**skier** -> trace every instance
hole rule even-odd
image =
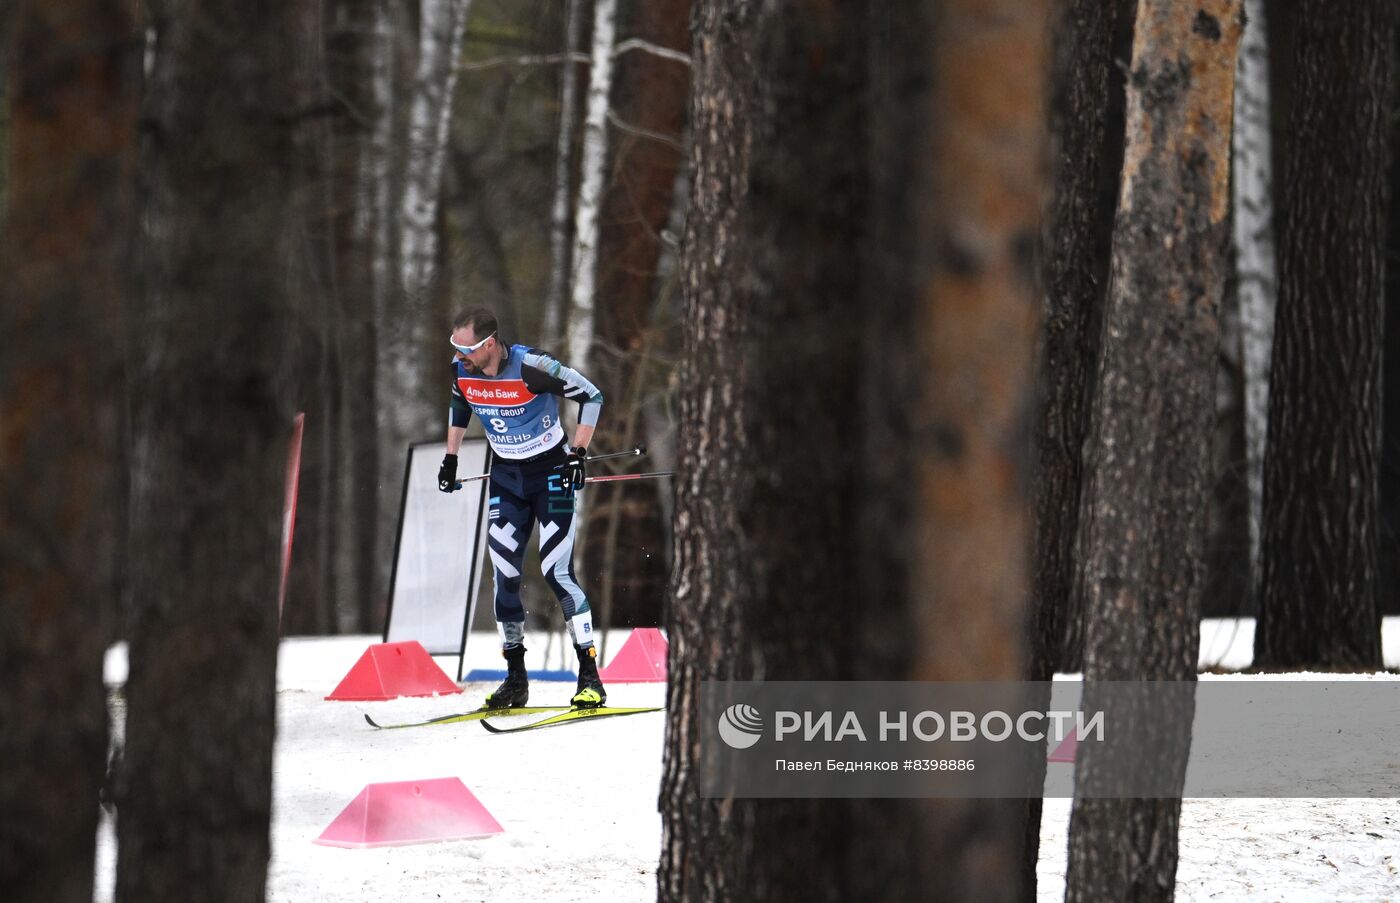
[[[579,677],[572,703],[575,707],[603,706],[607,697],[597,670],[589,601],[575,579],[572,562],[575,527],[575,498],[584,485],[587,451],[604,399],[592,382],[543,351],[501,340],[495,315],[480,307],[455,319],[450,341],[455,349],[447,448],[437,479],[441,492],[456,490],[458,451],[473,411],[482,422],[494,457],[490,479],[490,521],[488,547],[494,567],[494,612],[502,638],[502,653],[507,663],[507,677],[484,701],[488,708],[522,707],[528,703],[528,676],[524,664],[524,611],[520,597],[524,551],[536,520],[540,521],[540,563],[545,580],[558,599],[579,659]],[[568,443],[559,416],[557,396],[580,403],[579,416],[572,443]]]

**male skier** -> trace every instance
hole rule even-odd
[[[494,610],[508,667],[506,680],[484,700],[488,708],[522,707],[528,703],[528,677],[524,664],[524,610],[520,599],[521,573],[525,549],[536,520],[540,525],[540,553],[543,576],[559,601],[579,659],[579,677],[572,704],[577,707],[603,706],[607,698],[597,670],[589,601],[576,581],[572,565],[575,495],[584,486],[586,454],[604,399],[592,382],[543,351],[502,341],[493,312],[479,308],[455,319],[451,337],[453,378],[446,454],[439,472],[439,489],[448,493],[457,488],[457,454],[472,412],[482,421],[494,458],[490,479],[490,521],[488,547],[494,567]],[[578,425],[570,446],[559,418],[558,396],[580,403]]]

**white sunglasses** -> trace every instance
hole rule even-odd
[[[494,332],[471,345],[460,345],[453,341],[449,338],[450,344],[459,352],[465,355],[469,355],[478,350],[483,346],[485,342],[495,336]]]

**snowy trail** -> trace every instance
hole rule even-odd
[[[494,737],[473,723],[377,732],[363,722],[364,711],[382,721],[407,721],[472,709],[490,687],[473,683],[459,696],[371,703],[326,702],[323,698],[375,637],[286,640],[280,656],[272,847],[268,900],[282,903],[527,900],[538,903],[607,899],[611,903],[653,900],[662,829],[657,804],[664,734],[664,712],[537,732]],[[1186,800],[1183,809],[1178,901],[1400,901],[1400,801],[1390,799]],[[323,847],[311,843],[366,783],[459,776],[505,827],[502,835],[477,840],[360,850]],[[1070,801],[1050,799],[1043,809],[1039,901],[1063,900]],[[1253,630],[1218,621],[1203,628],[1203,655],[1239,662]],[[114,843],[109,819],[99,832],[98,901],[112,900]],[[620,705],[663,705],[663,685],[609,685],[609,702]],[[532,704],[564,704],[573,686],[533,681]],[[468,666],[498,667],[489,637],[474,638]],[[1400,618],[1386,624],[1387,662],[1400,658]],[[109,657],[109,684],[124,679],[125,665],[119,650]]]

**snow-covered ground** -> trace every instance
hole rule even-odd
[[[287,639],[278,660],[278,718],[269,899],[283,903],[527,900],[541,902],[607,899],[612,903],[653,900],[661,827],[657,806],[665,716],[647,714],[555,730],[494,737],[472,723],[377,733],[362,721],[364,711],[381,721],[407,721],[473,708],[491,685],[469,684],[460,696],[367,703],[328,702],[323,699],[376,637]],[[1177,899],[1185,901],[1400,901],[1400,801],[1391,799],[1187,800],[1183,805]],[[311,843],[367,783],[459,776],[506,829],[502,835],[466,841],[356,850],[321,846]],[[1070,800],[1048,799],[1042,823],[1039,900],[1063,899]],[[1253,622],[1220,621],[1203,625],[1201,664],[1226,668],[1248,665]],[[111,900],[115,857],[112,825],[105,821],[99,835],[98,901]],[[662,685],[610,685],[608,702],[620,705],[662,705]],[[481,634],[470,642],[467,667],[499,668],[494,635]],[[572,685],[532,681],[532,703],[566,703]],[[1385,624],[1386,663],[1400,668],[1400,618]],[[119,684],[125,677],[124,651],[118,646],[108,656],[107,681]],[[531,667],[545,664],[541,643]],[[439,659],[447,671],[455,669],[455,659]]]

